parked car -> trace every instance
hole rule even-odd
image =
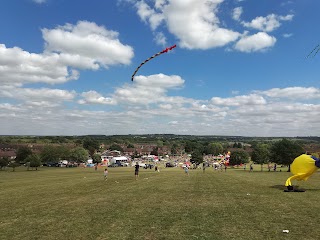
[[[144,169],[149,169],[147,168],[151,169],[155,166],[152,164],[146,164],[144,167]]]
[[[168,162],[164,165],[167,167],[174,167],[176,166],[172,163]]]

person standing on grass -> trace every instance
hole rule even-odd
[[[185,165],[184,169],[185,173],[189,176],[189,170],[187,165]]]
[[[137,180],[139,176],[139,167],[140,167],[138,162],[136,162],[135,169],[135,179]]]
[[[203,174],[205,172],[206,164],[207,163],[203,162],[203,167],[202,165],[203,169]]]
[[[104,180],[106,181],[108,177],[108,170],[109,169],[105,168],[104,173]]]
[[[254,171],[253,170],[253,164],[251,162],[250,167],[250,172]]]

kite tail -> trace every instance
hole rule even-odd
[[[158,56],[171,50],[177,46],[175,45],[172,46],[167,48],[162,51],[155,54],[149,58],[147,59],[138,66],[134,72],[131,78],[132,82],[133,80],[135,75],[141,67],[143,65],[150,60]]]
[[[315,54],[314,53],[313,57],[317,54],[320,49],[319,45],[320,47],[319,43],[308,55],[306,58],[307,58],[316,50],[317,50]]]

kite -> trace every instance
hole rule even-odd
[[[290,170],[293,175],[287,179],[285,185],[288,189],[284,191],[287,192],[297,192],[302,191],[304,190],[293,189],[293,187],[291,183],[291,180],[296,180],[300,181],[303,180],[305,181],[314,173],[320,168],[320,159],[317,158],[313,156],[305,154],[303,154],[294,159],[294,160],[291,166]]]
[[[166,53],[176,47],[176,45],[174,45],[172,46],[167,48],[163,50],[162,51],[155,54],[149,58],[147,59],[138,66],[132,76],[131,79],[133,81],[135,75],[138,71],[142,65],[143,65],[150,60],[164,53]]]
[[[320,45],[319,44],[308,54],[307,58],[313,53],[314,53],[312,57],[314,57],[320,50]]]

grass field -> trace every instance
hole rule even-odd
[[[26,171],[24,167],[17,168],[15,173],[10,170],[0,172],[0,239],[157,239],[220,239],[319,239],[320,185],[320,176],[317,172],[306,182],[292,182],[307,190],[303,193],[285,193],[283,185],[290,173],[284,172],[259,172],[260,168],[256,166],[256,171],[251,173],[242,169],[229,169],[225,172],[216,172],[211,168],[207,168],[204,174],[201,170],[190,170],[189,178],[180,168],[162,168],[160,173],[150,170],[141,169],[139,180],[134,180],[134,168],[109,168],[109,177],[107,181],[103,181],[103,169],[77,168],[49,168],[43,167],[38,171]],[[282,230],[290,230],[283,234]]]

